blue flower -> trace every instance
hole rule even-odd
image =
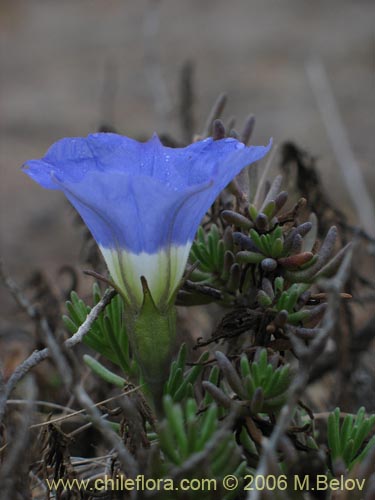
[[[143,293],[140,277],[144,276],[155,304],[161,309],[166,308],[173,299],[184,271],[193,239],[202,218],[222,189],[246,166],[262,158],[271,147],[254,146],[248,147],[231,137],[215,141],[210,138],[192,144],[184,148],[163,147],[156,134],[146,144],[112,133],[97,133],[84,138],[65,138],[55,143],[41,160],[31,160],[25,164],[24,171],[44,188],[61,190],[79,213],[99,245],[113,280],[128,304],[134,309],[140,308],[143,300]]]

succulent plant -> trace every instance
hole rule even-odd
[[[375,444],[375,438],[374,434],[369,440],[369,434],[374,430],[375,424],[375,414],[368,417],[365,414],[365,408],[361,407],[355,416],[350,414],[346,414],[340,426],[340,409],[336,408],[328,417],[328,430],[327,435],[331,461],[334,470],[338,462],[342,461],[347,469],[350,471],[356,463],[361,462],[366,456],[369,451]]]
[[[212,498],[213,493],[224,499],[232,498],[232,494],[225,491],[222,486],[222,478],[229,474],[235,476],[240,484],[246,469],[246,462],[243,458],[241,449],[229,427],[224,433],[220,426],[218,406],[214,402],[203,412],[199,412],[196,400],[188,398],[183,404],[173,402],[171,396],[163,396],[165,419],[158,424],[157,433],[159,446],[164,458],[163,462],[158,467],[158,475],[163,474],[169,477],[173,469],[184,466],[190,460],[193,465],[184,472],[184,478],[196,478],[200,481],[205,478],[215,479],[215,491],[207,491],[203,488],[192,489],[185,492],[185,498]],[[166,492],[164,498],[169,498]],[[173,493],[171,498],[175,498]]]
[[[187,370],[186,363],[187,348],[185,342],[180,349],[177,358],[171,364],[169,376],[164,387],[164,394],[170,397],[173,402],[175,403],[179,402],[188,397],[194,397],[194,385],[203,371],[204,363],[208,360],[209,354],[208,352],[204,352],[193,366],[188,369]]]
[[[254,360],[250,362],[246,354],[242,354],[239,365],[239,370],[236,369],[225,355],[219,351],[215,352],[218,366],[224,377],[226,385],[215,386],[212,381],[204,381],[203,385],[206,390],[217,403],[227,408],[240,405],[248,414],[269,413],[276,412],[282,407],[286,400],[288,390],[292,376],[290,364],[280,365],[278,367],[279,357],[275,356],[268,361],[267,349],[262,349],[257,352]]]
[[[130,345],[126,330],[123,312],[123,305],[120,297],[116,295],[103,313],[97,319],[88,333],[84,336],[83,341],[86,345],[98,352],[117,365],[121,367],[126,375],[136,379],[139,375],[139,370],[136,363],[132,357]],[[63,322],[70,333],[73,335],[84,322],[91,309],[78,295],[75,291],[71,291],[70,301],[66,301],[66,307],[68,314],[63,316]],[[92,295],[94,305],[100,301],[102,295],[98,284],[94,282]]]

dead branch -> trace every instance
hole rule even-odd
[[[336,323],[338,316],[337,312],[340,304],[340,293],[345,283],[350,271],[350,267],[354,244],[346,255],[338,272],[335,277],[325,282],[324,287],[329,294],[329,298],[328,302],[329,306],[319,333],[307,348],[302,341],[297,338],[293,339],[294,349],[300,360],[299,370],[290,389],[287,402],[283,407],[272,433],[269,439],[263,437],[262,446],[262,451],[257,470],[255,475],[259,475],[266,476],[273,464],[277,463],[277,450],[281,440],[294,416],[294,410],[308,382],[311,367],[321,354],[332,331]],[[260,497],[260,491],[255,491],[247,496],[248,500],[258,500]]]
[[[82,385],[78,385],[72,388],[76,397],[76,398],[85,409],[90,416],[95,427],[102,433],[103,437],[112,448],[116,451],[118,459],[122,466],[128,477],[135,477],[138,469],[136,461],[125,447],[120,437],[111,427],[110,423],[103,418],[100,412],[96,407],[94,403],[85,390]]]
[[[18,427],[11,446],[1,467],[0,472],[0,481],[1,487],[0,496],[0,500],[7,500],[11,497],[15,497],[16,483],[20,476],[20,465],[23,464],[23,457],[27,448],[27,444],[29,437],[29,430],[33,414],[34,401],[36,394],[36,387],[32,378],[27,379],[27,393],[29,397],[26,403],[25,411],[22,412],[22,420]]]
[[[373,202],[369,194],[359,165],[354,156],[347,133],[344,126],[324,67],[320,60],[316,60],[307,65],[307,74],[318,108],[339,167],[346,184],[347,189],[361,225],[367,234],[374,236],[375,220],[375,214]]]
[[[5,412],[6,402],[13,390],[20,380],[22,380],[29,371],[51,355],[51,351],[48,347],[38,351],[35,351],[22,363],[18,366],[11,376],[0,394],[0,423],[2,420]],[[94,322],[116,294],[117,292],[113,289],[108,289],[105,293],[102,298],[92,309],[84,322],[79,328],[75,334],[64,342],[65,348],[71,348],[82,341],[84,337],[90,330]],[[1,268],[1,277],[4,283],[20,305],[32,319],[38,321],[42,330],[49,337],[53,335],[45,317],[39,315],[38,310],[30,304],[20,291],[17,286],[11,278],[5,276]]]
[[[137,463],[124,445],[120,437],[112,428],[110,424],[104,417],[85,390],[76,370],[75,367],[74,359],[70,359],[72,354],[68,351],[68,341],[59,344],[58,340],[49,332],[46,332],[46,340],[49,354],[53,359],[64,383],[67,389],[72,391],[78,401],[87,412],[94,426],[100,431],[108,445],[114,449],[125,473],[129,476],[134,477],[137,471]],[[109,289],[95,308],[104,300],[105,295],[110,296],[117,292],[113,290]],[[80,326],[80,330],[86,322]],[[73,336],[76,337],[79,331]],[[74,339],[72,337],[68,340]]]
[[[211,136],[213,123],[215,120],[220,118],[225,107],[227,100],[227,93],[221,93],[213,105],[210,111],[208,116],[203,130],[201,136],[203,138]]]

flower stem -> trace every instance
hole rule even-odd
[[[129,337],[135,357],[139,365],[144,380],[153,399],[154,403],[156,409],[160,408],[163,392],[164,384],[168,377],[170,364],[176,342],[176,310],[174,304],[170,304],[165,310],[161,311],[155,304],[145,281],[142,281],[144,294],[144,300],[140,311],[125,310],[126,320]]]

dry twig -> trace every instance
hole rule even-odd
[[[22,363],[17,367],[11,376],[0,394],[0,422],[2,421],[4,414],[7,400],[18,382],[23,379],[28,372],[44,360],[51,356],[51,351],[48,347],[38,351],[35,351]],[[92,309],[84,322],[73,336],[67,339],[63,345],[67,348],[71,348],[82,341],[84,337],[90,330],[94,322],[116,294],[117,292],[112,289],[108,289],[105,293],[102,298]],[[1,268],[1,278],[16,300],[32,319],[38,321],[42,330],[49,339],[53,335],[46,319],[42,316],[40,316],[38,310],[30,304],[28,300],[23,295],[11,278],[5,276]]]
[[[29,396],[26,406],[25,411],[22,412],[22,419],[12,442],[12,446],[9,449],[4,461],[1,465],[0,474],[0,483],[1,487],[0,494],[0,500],[7,500],[12,497],[16,496],[17,481],[20,479],[20,465],[23,465],[24,461],[22,459],[27,449],[27,444],[29,437],[29,430],[31,421],[33,417],[33,411],[32,411],[36,394],[36,389],[35,384],[32,378],[27,379],[27,393]]]
[[[124,471],[128,477],[135,477],[137,473],[138,467],[136,461],[125,447],[120,437],[111,427],[110,423],[102,418],[100,411],[96,407],[94,403],[85,390],[80,384],[72,388],[75,395],[82,406],[84,407],[91,418],[95,427],[102,433],[103,437],[112,448],[116,451],[118,459],[122,466]]]
[[[261,455],[256,474],[265,477],[269,471],[270,465],[276,463],[277,450],[281,440],[293,418],[295,408],[308,382],[311,367],[316,359],[320,356],[326,344],[326,342],[336,323],[338,316],[337,312],[340,302],[340,293],[344,285],[350,271],[350,267],[354,244],[353,246],[347,253],[343,261],[339,271],[335,277],[325,282],[325,288],[329,295],[329,306],[319,333],[307,348],[298,338],[293,339],[294,348],[300,360],[300,367],[298,373],[295,378],[289,392],[287,403],[283,406],[276,424],[269,439],[263,437],[262,446],[263,450]],[[255,491],[248,495],[248,500],[258,500],[260,497],[260,491]]]
[[[320,60],[316,60],[307,65],[307,73],[311,87],[317,103],[324,125],[339,167],[346,184],[347,189],[357,213],[358,219],[367,234],[374,236],[375,226],[375,214],[373,202],[369,194],[359,165],[355,158],[344,126],[324,67]]]

